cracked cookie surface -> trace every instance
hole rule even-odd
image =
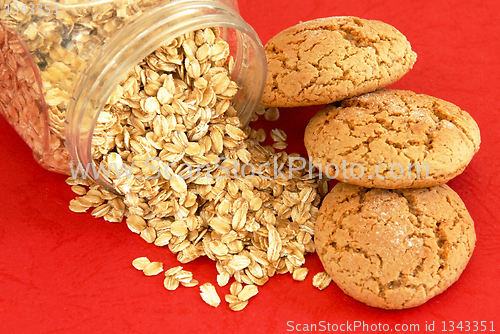
[[[459,196],[447,185],[428,188],[391,190],[360,187],[339,182],[325,198],[320,209],[315,229],[315,247],[322,264],[333,280],[348,295],[370,306],[387,309],[404,309],[418,306],[445,290],[458,279],[465,268],[472,254],[476,239],[473,221]]]
[[[416,56],[405,36],[388,24],[374,20],[367,20],[349,16],[316,19],[298,24],[279,33],[268,41],[265,47],[268,66],[267,79],[261,103],[266,106],[291,107],[326,104],[379,89],[394,83],[411,69],[416,60]]]
[[[477,124],[469,114],[450,102],[426,95],[400,90],[381,90],[345,100],[338,106],[331,104],[320,110],[310,121],[305,131],[304,140],[306,149],[313,163],[320,165],[323,172],[330,177],[344,182],[366,187],[388,188],[386,189],[427,187],[442,184],[463,172],[475,153],[479,150],[480,134]]]

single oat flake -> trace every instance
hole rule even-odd
[[[306,268],[299,268],[295,269],[292,275],[293,279],[297,281],[302,281],[306,278],[308,273],[308,269]]]
[[[220,298],[217,293],[214,286],[210,283],[204,283],[204,284],[200,286],[200,294],[202,298],[205,302],[211,306],[216,307],[218,307],[221,301]]]
[[[250,299],[251,297],[255,296],[258,292],[258,287],[255,285],[246,285],[237,295],[238,298],[242,301],[246,301]]]
[[[163,271],[163,264],[160,262],[151,262],[150,264],[146,265],[146,266],[143,270],[144,274],[147,276],[153,276],[157,275]]]
[[[332,280],[328,273],[327,273],[323,271],[316,274],[313,278],[313,286],[321,290],[326,289],[324,288],[328,287]]]
[[[133,260],[132,264],[136,269],[140,270],[144,270],[148,264],[149,265],[151,263],[149,259],[146,257],[140,257]]]

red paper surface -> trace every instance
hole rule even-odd
[[[391,330],[418,329],[402,325],[419,324],[419,332],[430,331],[429,325],[434,324],[434,331],[450,330],[461,322],[463,332],[500,330],[499,274],[500,240],[498,211],[499,163],[500,56],[500,1],[367,1],[271,0],[261,1],[239,0],[241,16],[255,28],[264,43],[276,33],[299,22],[320,17],[348,15],[381,20],[393,25],[407,36],[418,56],[414,69],[392,87],[428,94],[453,102],[471,114],[480,126],[482,138],[481,149],[464,173],[448,183],[462,197],[476,224],[477,244],[471,261],[459,280],[446,291],[420,307],[402,311],[385,311],[366,306],[347,296],[334,283],[322,292],[312,286],[312,276],[323,269],[315,253],[308,255],[305,266],[311,270],[305,282],[294,282],[289,274],[273,276],[242,312],[231,312],[224,301],[217,309],[204,304],[199,295],[199,288],[183,288],[170,292],[163,287],[163,275],[146,277],[131,266],[131,260],[142,255],[163,263],[168,268],[179,264],[169,250],[148,244],[122,224],[113,224],[86,214],[69,212],[68,204],[74,195],[64,181],[65,177],[42,169],[33,159],[30,150],[4,119],[0,122],[0,333],[133,333],[157,332],[170,333],[278,333],[310,329],[314,323],[317,331],[332,329],[354,331],[354,321]],[[303,130],[317,108],[281,109],[281,120],[265,125],[269,128],[282,128],[289,134],[290,150],[305,153],[302,141]],[[215,263],[205,257],[185,265],[201,283],[210,282],[216,285]],[[229,287],[216,287],[221,297],[228,293]]]

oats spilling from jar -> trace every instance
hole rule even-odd
[[[234,308],[244,308],[249,297],[258,291],[255,286],[264,284],[275,274],[299,271],[296,276],[304,276],[305,253],[315,252],[313,240],[314,226],[324,186],[315,174],[299,168],[298,154],[288,154],[284,151],[277,152],[273,146],[262,146],[262,130],[243,129],[230,101],[239,88],[231,78],[232,61],[228,44],[221,38],[218,28],[207,28],[184,35],[163,46],[148,56],[125,77],[99,116],[92,142],[94,162],[109,171],[109,178],[119,194],[112,194],[84,177],[67,180],[77,194],[82,195],[71,202],[70,209],[76,212],[86,211],[93,207],[92,215],[114,222],[120,222],[124,217],[131,231],[139,234],[146,242],[170,249],[181,263],[186,263],[204,255],[215,261],[218,273],[217,282],[220,287],[226,285],[232,277],[238,282],[249,286]],[[281,129],[272,135],[284,143],[288,136]],[[168,289],[174,289],[178,284],[172,276],[167,276]],[[81,186],[85,186],[90,189],[85,193]]]

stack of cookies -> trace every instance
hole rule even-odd
[[[315,246],[322,264],[333,280],[344,292],[367,305],[388,309],[402,309],[418,306],[445,290],[458,279],[470,259],[476,240],[473,221],[459,196],[445,183],[463,172],[479,148],[480,140],[479,128],[471,116],[455,105],[437,98],[409,91],[381,89],[398,80],[411,69],[417,58],[405,36],[387,23],[350,17],[331,17],[304,22],[283,31],[271,39],[266,46],[268,61],[268,76],[262,104],[266,106],[287,107],[327,104],[311,120],[306,129],[304,139],[309,156],[322,175],[339,180],[323,201],[315,228]]]

